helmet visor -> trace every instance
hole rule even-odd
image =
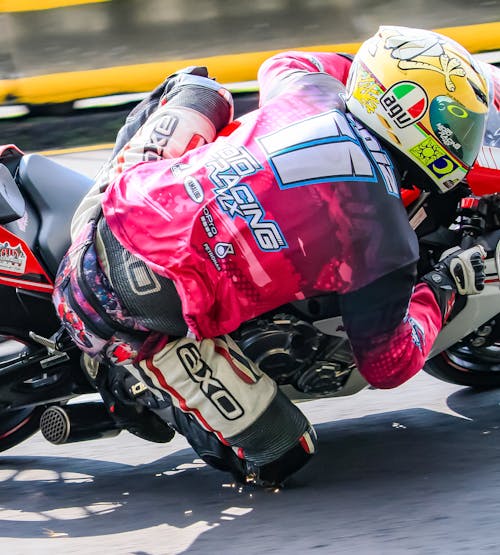
[[[447,96],[438,96],[431,103],[429,111],[431,126],[436,136],[448,151],[452,153],[468,167],[472,166],[478,154],[483,139],[485,120],[485,113],[477,113],[467,109],[460,103]]]

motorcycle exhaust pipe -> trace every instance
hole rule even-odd
[[[45,439],[56,445],[118,436],[121,431],[108,413],[102,402],[84,402],[65,406],[51,406],[42,413],[40,420],[40,429]]]

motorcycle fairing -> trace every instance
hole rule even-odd
[[[500,68],[487,64],[481,64],[488,78],[489,86],[489,108],[483,144],[477,159],[467,177],[467,181],[475,195],[483,195],[499,192],[499,183],[498,176],[500,169]]]
[[[53,288],[53,283],[26,242],[16,235],[8,230],[4,226],[0,226],[0,284],[28,290],[44,292],[51,292]]]

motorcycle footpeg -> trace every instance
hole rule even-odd
[[[59,334],[56,335],[54,339],[41,336],[30,330],[29,336],[33,341],[43,346],[47,349],[48,357],[40,361],[40,366],[44,369],[54,366],[62,362],[69,360],[69,356],[67,353],[60,350],[59,339]]]
[[[41,336],[32,331],[29,332],[29,337],[34,341],[39,344],[45,347],[50,351],[56,351],[57,345],[55,340]]]

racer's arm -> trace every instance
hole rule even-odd
[[[360,373],[372,385],[378,388],[392,388],[400,385],[415,375],[423,366],[437,335],[441,329],[443,317],[433,292],[426,284],[420,284],[415,287],[416,263],[394,272],[357,291],[339,296],[344,325],[349,337]]]
[[[186,151],[203,145],[214,140],[218,131],[232,120],[233,112],[233,104],[231,94],[217,82],[209,78],[205,67],[189,67],[170,76],[160,85],[131,112],[117,136],[116,146],[110,159],[101,169],[92,188],[78,208],[73,219],[71,232],[73,240],[93,214],[102,201],[104,192],[108,186],[118,175],[139,162],[173,158],[183,155]]]
[[[266,60],[259,69],[258,74],[260,97],[260,105],[264,104],[276,96],[286,91],[295,84],[304,79],[314,82],[332,84],[332,78],[343,84],[346,83],[351,61],[349,56],[335,53],[321,52],[308,53],[310,52],[289,51],[289,52],[280,53]]]
[[[479,293],[484,287],[485,274],[483,260],[486,254],[482,247],[476,246],[466,250],[456,250],[439,262],[430,272],[423,276],[415,288],[416,263],[397,270],[356,291],[340,296],[340,306],[346,330],[352,345],[359,371],[371,385],[380,388],[397,387],[412,377],[422,368],[443,325],[447,321],[454,306],[457,295],[467,295]]]

